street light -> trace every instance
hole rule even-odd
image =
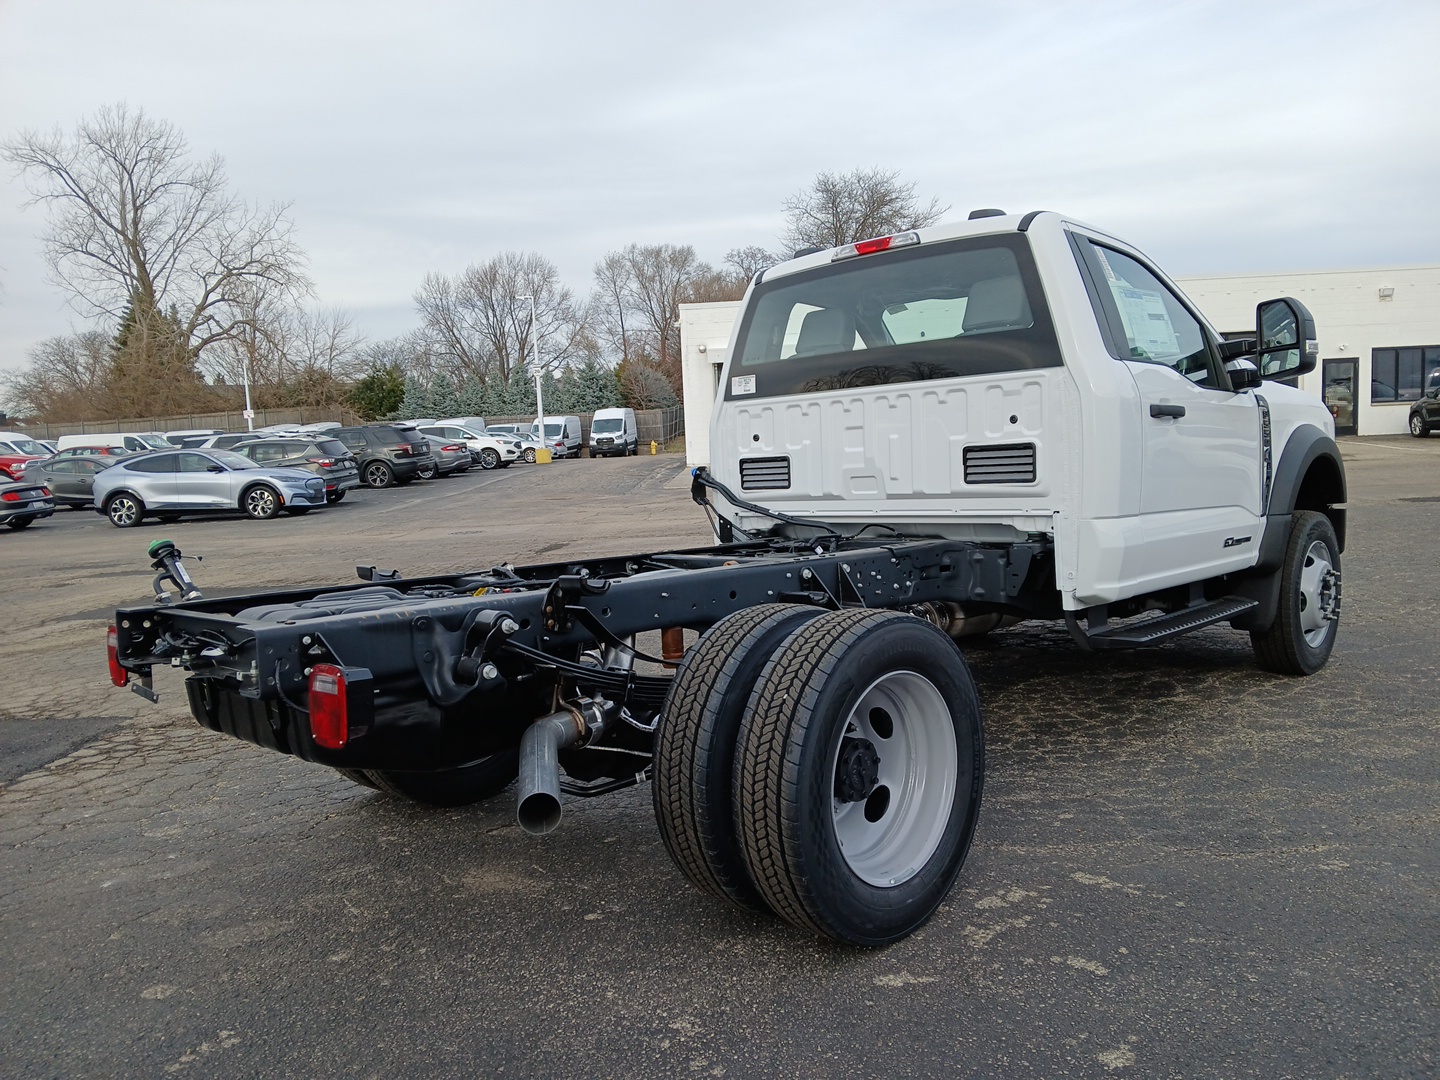
[[[532,295],[517,296],[517,299],[530,301],[530,337],[533,353],[533,363],[537,402],[537,432],[540,449],[548,449],[546,442],[543,402],[542,371],[540,362],[536,329],[536,297]]]

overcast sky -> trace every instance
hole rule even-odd
[[[78,119],[121,101],[180,127],[196,155],[222,154],[233,192],[253,202],[288,202],[322,305],[345,308],[372,339],[404,333],[416,324],[411,297],[427,271],[450,274],[509,249],[543,253],[578,294],[588,294],[595,261],[630,242],[690,244],[715,264],[733,247],[776,244],[783,200],[823,170],[890,167],[962,218],[971,208],[1058,209],[1126,237],[1176,275],[1440,262],[1440,4],[1320,2],[971,3],[734,1],[708,5],[626,0],[515,3],[0,0],[0,139],[27,129],[72,129]],[[37,241],[47,222],[7,165],[0,164],[0,370],[19,365],[38,340],[86,327],[47,278]]]

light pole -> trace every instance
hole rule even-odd
[[[542,371],[540,363],[536,325],[536,297],[532,295],[518,296],[517,299],[530,301],[530,339],[532,347],[534,375],[536,388],[537,406],[537,432],[540,449],[548,449],[546,442],[543,402]]]

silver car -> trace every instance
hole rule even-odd
[[[128,456],[96,475],[93,482],[94,504],[116,527],[134,527],[151,513],[163,521],[172,521],[187,513],[240,512],[257,519],[273,518],[281,512],[300,515],[325,504],[325,480],[308,471],[292,468],[261,465],[242,455],[228,450],[181,450]]]

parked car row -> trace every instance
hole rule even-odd
[[[344,426],[333,424],[232,433],[200,429],[171,432],[115,432],[62,436],[57,447],[14,435],[0,444],[0,522],[18,530],[61,506],[96,509],[118,527],[134,527],[151,515],[165,522],[190,513],[238,512],[261,520],[336,504],[358,485],[382,488],[453,474],[477,466],[483,469],[506,468],[518,461],[534,462],[541,445],[559,457],[581,454],[581,428],[578,416],[546,416],[543,425],[531,425],[531,432],[518,430],[522,425],[488,428],[481,416]],[[638,453],[634,414],[629,408],[596,412],[590,456]]]

